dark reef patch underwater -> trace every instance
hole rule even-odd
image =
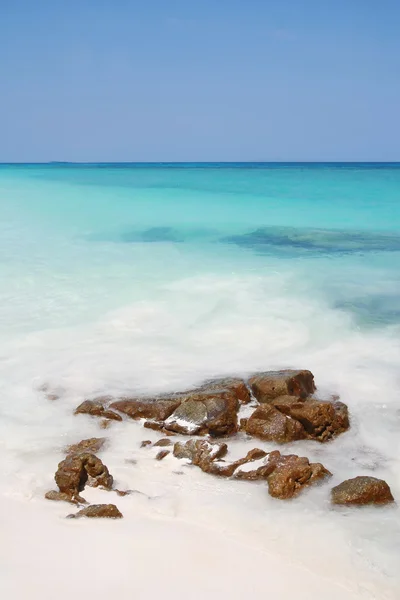
[[[395,233],[381,233],[327,229],[284,227],[263,227],[241,235],[230,236],[220,240],[265,254],[275,253],[277,249],[287,250],[302,254],[342,254],[384,251],[388,252],[400,251],[400,235]]]
[[[288,254],[296,256],[323,256],[335,254],[348,254],[378,252],[400,252],[400,234],[396,233],[296,227],[276,226],[261,227],[254,230],[226,236],[215,230],[204,228],[192,228],[165,226],[156,226],[147,228],[128,228],[118,231],[86,236],[90,241],[124,243],[161,243],[208,242],[230,244],[262,254]]]

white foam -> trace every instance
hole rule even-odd
[[[240,597],[247,585],[250,572],[258,583],[251,593],[254,598],[265,597],[265,577],[272,578],[276,598],[295,593],[311,599],[317,589],[335,598],[395,598],[399,533],[398,509],[347,511],[332,510],[328,502],[330,486],[350,476],[367,473],[387,479],[396,497],[400,499],[398,406],[400,343],[393,330],[358,330],[345,313],[331,309],[312,287],[292,293],[292,277],[281,273],[178,276],[147,282],[149,299],[134,298],[125,305],[116,297],[111,308],[96,304],[97,292],[78,301],[90,306],[72,323],[70,317],[75,290],[70,287],[58,302],[51,275],[42,281],[50,303],[52,296],[59,312],[59,327],[50,319],[38,312],[32,315],[33,326],[6,330],[0,350],[0,414],[2,540],[7,551],[2,559],[7,597],[53,598],[62,559],[68,562],[71,579],[58,589],[57,598],[70,598],[72,587],[104,597],[111,591],[127,598],[126,561],[143,567],[135,570],[139,595],[151,597],[160,591],[150,576],[168,556],[179,558],[187,571],[197,564],[211,576],[202,578],[196,570],[184,580],[189,587],[196,577],[199,598],[224,580],[231,597]],[[179,460],[158,461],[138,445],[144,438],[157,439],[157,433],[142,429],[139,422],[113,423],[108,431],[100,430],[97,421],[84,415],[73,417],[73,409],[88,395],[182,390],[207,378],[285,367],[310,368],[322,393],[338,392],[351,409],[352,429],[328,445],[302,441],[278,448],[284,453],[295,453],[323,463],[335,475],[332,481],[311,489],[290,504],[271,499],[262,483],[225,481],[184,465],[182,476],[172,473],[182,468]],[[70,507],[42,500],[43,494],[54,486],[53,475],[65,445],[90,436],[109,436],[110,444],[102,455],[120,487],[137,489],[144,493],[121,498],[101,493],[102,501],[115,502],[126,516],[122,523],[96,523],[63,521]],[[236,552],[243,572],[230,587],[229,578],[207,558],[210,547],[215,549],[214,557],[226,556],[226,566],[232,573]],[[255,445],[269,451],[277,446],[238,438],[230,443],[229,461],[243,456]],[[59,400],[50,401],[36,388],[46,382],[66,390]],[[161,580],[176,581],[182,571],[171,558]],[[115,295],[130,269],[128,264],[123,264],[121,278],[114,281]],[[12,318],[29,309],[30,296],[24,305],[12,307]],[[101,558],[102,576],[94,585],[88,573],[95,572]],[[89,542],[93,550],[83,562],[82,551]],[[25,564],[26,581],[16,576],[21,564]],[[44,565],[51,579],[38,577]],[[106,265],[103,277],[112,276],[113,270]],[[137,460],[136,466],[124,461],[128,459]],[[129,590],[135,585],[130,574]],[[40,540],[34,549],[31,540]]]

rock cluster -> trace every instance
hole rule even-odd
[[[267,453],[257,448],[250,450],[246,456],[239,460],[229,463],[222,460],[227,454],[227,444],[213,443],[203,440],[190,440],[185,443],[177,442],[174,446],[174,454],[177,458],[188,459],[192,464],[200,467],[202,471],[214,475],[252,481],[259,480],[267,480],[270,496],[281,499],[288,499],[297,495],[304,488],[332,474],[320,463],[309,463],[307,458],[294,455],[281,455],[279,451]]]
[[[350,428],[347,406],[335,398],[323,400],[317,397],[313,374],[306,370],[285,370],[258,373],[246,380],[238,378],[227,378],[208,381],[196,389],[155,396],[125,397],[120,398],[104,397],[86,400],[77,407],[75,414],[85,414],[102,419],[101,424],[104,428],[114,421],[122,421],[127,417],[142,421],[144,427],[162,432],[166,436],[153,444],[150,440],[143,441],[140,446],[157,449],[156,459],[160,461],[173,452],[173,457],[186,460],[206,473],[220,477],[249,481],[266,481],[270,496],[280,499],[292,499],[305,488],[332,475],[321,463],[310,463],[308,458],[291,454],[285,455],[276,450],[268,453],[258,448],[251,449],[245,457],[235,461],[227,462],[228,445],[224,442],[214,442],[215,438],[225,438],[241,432],[247,436],[281,444],[301,440],[329,441]],[[86,485],[112,490],[113,479],[107,468],[96,455],[104,446],[106,438],[90,438],[68,447],[65,459],[59,463],[55,478],[59,490],[46,493],[46,498],[53,500],[63,500],[77,504],[86,502],[80,495]],[[386,504],[394,501],[387,482],[370,477],[356,477],[333,488],[331,492],[332,503],[340,505]],[[122,516],[117,507],[111,504],[88,506],[72,517],[101,517],[118,518]],[[174,444],[169,438],[176,435],[197,436]],[[115,491],[121,496],[130,493]]]
[[[76,414],[85,413],[94,416],[121,419],[123,414],[135,419],[147,419],[145,426],[168,434],[207,435],[214,437],[222,437],[235,434],[239,429],[243,429],[247,434],[263,440],[284,443],[302,439],[310,439],[326,442],[349,428],[348,411],[346,405],[336,400],[323,401],[314,397],[316,389],[312,372],[305,370],[284,370],[256,374],[247,381],[236,378],[217,379],[207,382],[195,390],[153,397],[124,398],[114,401],[110,397],[84,401],[76,410]],[[240,407],[251,402],[252,396],[257,405],[250,417],[239,425],[238,416]]]

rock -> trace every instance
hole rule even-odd
[[[344,505],[365,505],[369,504],[382,505],[394,502],[394,499],[388,484],[383,480],[368,476],[359,476],[352,479],[346,480],[331,490],[331,500],[333,504]]]
[[[199,440],[191,439],[186,442],[179,442],[175,443],[173,451],[174,456],[178,458],[186,458],[190,460],[195,464],[199,465],[204,460],[213,460],[222,458],[227,454],[228,448],[226,443],[212,443],[205,440]]]
[[[80,441],[79,443],[70,446],[66,448],[67,454],[74,454],[84,452],[90,452],[95,453],[101,450],[106,442],[106,438],[91,438]]]
[[[248,453],[246,457],[240,461],[237,461],[237,467],[234,474],[235,479],[254,481],[257,480],[265,480],[272,472],[276,466],[276,460],[273,458],[280,455],[279,451],[275,451],[268,454],[262,450],[254,449]]]
[[[86,400],[77,407],[74,414],[76,415],[81,414],[87,414],[93,416],[105,418],[111,420],[122,421],[122,417],[116,413],[106,407],[106,403],[111,399],[109,397],[102,398],[93,400]]]
[[[246,426],[246,433],[266,441],[272,441],[282,443],[303,439],[307,437],[304,429],[301,423],[283,414],[274,406],[267,404],[262,404],[255,410],[248,420]]]
[[[248,388],[243,380],[239,378],[222,378],[220,379],[216,379],[205,382],[199,389],[199,391],[208,392],[220,391],[225,390],[231,392],[237,399],[241,404],[248,404],[251,400],[251,396]]]
[[[321,401],[313,398],[303,399],[292,396],[281,396],[268,403],[261,404],[252,414],[245,425],[246,433],[264,440],[282,443],[303,439],[313,439],[321,442],[325,442],[345,431],[349,428],[348,410],[346,405],[337,401]]]
[[[163,422],[151,421],[147,421],[143,424],[144,428],[162,432],[164,435],[169,436],[175,436],[176,434],[172,431],[170,431],[164,428],[164,424]]]
[[[188,396],[165,422],[164,425],[165,429],[184,434],[208,434],[215,437],[230,435],[238,430],[237,414],[238,408],[238,401],[235,395],[231,392],[224,390],[217,390],[214,392],[194,392]]]
[[[177,395],[177,396],[155,398],[128,399],[124,399],[114,402],[110,406],[110,408],[125,414],[134,419],[139,419],[143,418],[150,419],[157,421],[165,421],[181,403],[181,397]]]
[[[321,463],[309,463],[307,458],[294,455],[287,456],[276,456],[274,459],[276,466],[268,477],[268,484],[269,494],[275,498],[284,499],[288,499],[294,497],[301,491],[304,486],[309,486],[318,480],[332,475]]]
[[[84,517],[91,518],[110,518],[115,519],[124,517],[115,505],[111,504],[99,504],[89,506],[81,510],[75,514],[68,515],[68,518],[80,518]]]
[[[56,490],[51,490],[45,494],[45,498],[49,500],[56,501],[63,501],[68,502],[74,504],[84,504],[87,502],[77,494],[73,498],[68,494],[64,492],[54,491]]]
[[[349,428],[349,419],[347,406],[341,402],[335,401],[332,402],[309,399],[304,402],[296,403],[279,408],[294,419],[301,423],[305,430],[308,438],[323,442],[328,441],[337,435],[345,431]]]
[[[170,452],[169,450],[163,450],[157,453],[156,460],[160,461],[164,459]]]
[[[248,420],[248,418],[241,418],[239,424],[239,431],[246,431]]]
[[[212,443],[202,440],[191,439],[185,443],[177,442],[174,446],[174,456],[178,458],[185,458],[191,460],[193,465],[199,466],[206,473],[222,477],[232,477],[244,480],[267,480],[270,495],[276,498],[285,499],[291,498],[298,494],[304,487],[312,484],[320,479],[332,475],[321,463],[309,463],[307,458],[294,455],[282,456],[278,450],[269,453],[257,448],[250,450],[244,458],[228,463],[221,460],[227,454],[227,445]]]
[[[284,370],[282,371],[273,371],[257,374],[250,378],[248,382],[253,393],[257,400],[262,403],[267,403],[280,396],[298,396],[305,398],[315,392],[316,388],[314,382],[314,376],[309,370]]]
[[[172,444],[171,440],[167,438],[163,438],[159,440],[154,444],[154,447],[162,447],[171,446]]]
[[[91,453],[87,452],[83,452],[78,454],[70,454],[58,465],[58,469],[55,475],[55,480],[61,493],[65,494],[72,500],[79,498],[79,494],[84,488],[86,484],[92,487],[96,487],[100,486],[108,490],[112,488],[113,479],[107,468],[98,457]]]
[[[146,440],[142,441],[140,446],[141,448],[146,447],[152,445],[152,442],[149,440]]]
[[[45,383],[37,388],[39,391],[44,393],[47,400],[51,401],[55,401],[60,399],[65,393],[65,389],[61,387],[54,387],[47,383]]]

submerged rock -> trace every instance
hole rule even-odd
[[[400,251],[400,236],[395,233],[377,233],[361,231],[322,229],[269,226],[239,235],[231,236],[221,240],[229,243],[233,243],[260,253],[272,253],[281,252],[299,255],[342,254],[377,251]]]
[[[145,440],[141,442],[140,446],[141,448],[145,447],[153,445],[151,444],[153,443],[149,440]]]
[[[368,476],[359,476],[352,479],[346,480],[331,490],[331,500],[333,504],[344,505],[365,505],[369,504],[382,505],[394,502],[394,499],[388,484],[383,480]]]
[[[256,399],[263,404],[271,401],[280,396],[298,396],[301,398],[305,398],[314,393],[316,389],[313,374],[307,370],[284,370],[280,371],[273,371],[256,374],[249,379],[248,383]]]
[[[80,518],[84,517],[91,518],[110,518],[115,519],[124,517],[116,506],[112,504],[100,504],[96,505],[91,505],[81,510],[75,514],[71,514],[66,518]]]

